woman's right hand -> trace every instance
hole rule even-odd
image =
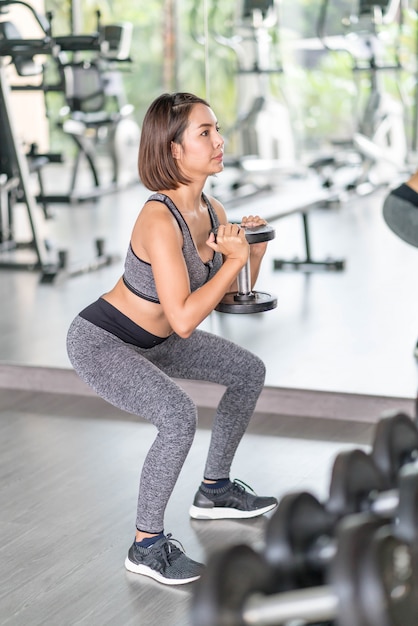
[[[240,261],[243,267],[246,263],[249,256],[249,245],[245,235],[245,229],[236,224],[226,223],[228,224],[221,224],[217,230],[216,237],[212,231],[207,241],[207,245],[215,251],[221,253],[225,259],[235,259]]]

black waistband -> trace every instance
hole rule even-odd
[[[165,341],[166,337],[155,336],[136,324],[103,298],[100,298],[91,304],[79,313],[80,317],[111,333],[125,342],[145,349],[153,347]]]

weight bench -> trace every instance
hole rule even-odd
[[[313,208],[317,208],[339,200],[338,191],[320,185],[317,177],[311,176],[302,177],[287,180],[282,187],[278,187],[274,191],[270,190],[267,194],[259,192],[251,198],[252,206],[251,211],[256,213],[269,222],[273,222],[295,214],[300,214],[302,219],[305,254],[305,258],[283,259],[274,259],[273,266],[275,270],[297,270],[307,273],[320,270],[333,271],[342,271],[345,267],[345,260],[328,257],[322,260],[313,260],[311,252],[311,245],[309,223],[309,213]],[[246,199],[241,199],[239,207],[225,205],[228,220],[232,222],[240,222],[243,213],[243,203]],[[305,202],[300,201],[301,190],[309,200]]]

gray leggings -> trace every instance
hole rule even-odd
[[[174,334],[162,343],[150,349],[143,349],[126,343],[108,332],[77,316],[70,327],[67,339],[68,354],[75,371],[101,397],[118,408],[146,419],[157,427],[158,433],[145,459],[140,480],[136,524],[138,529],[156,534],[164,529],[164,512],[194,438],[197,424],[197,409],[191,398],[172,378],[202,380],[220,384],[226,387],[215,414],[209,450],[204,471],[205,478],[215,479],[228,477],[234,455],[251,417],[265,381],[265,365],[257,356],[227,340],[197,329],[187,340]]]

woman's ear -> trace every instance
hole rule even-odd
[[[171,149],[172,157],[175,159],[180,159],[181,145],[177,143],[172,141],[171,144]]]

